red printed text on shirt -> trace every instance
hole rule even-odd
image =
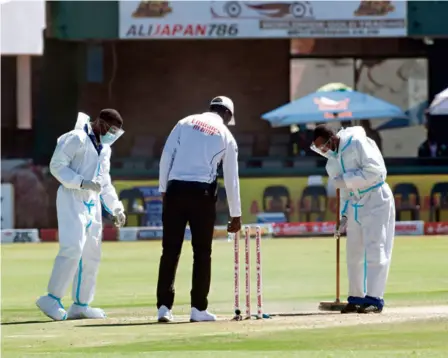
[[[193,127],[193,129],[209,135],[215,135],[219,134],[219,132],[217,128],[200,120],[195,119],[192,121]]]

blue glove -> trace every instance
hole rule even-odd
[[[335,187],[339,189],[346,189],[347,187],[344,180],[342,175],[340,175],[338,176],[333,178],[333,182],[334,186]]]

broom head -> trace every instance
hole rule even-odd
[[[335,301],[322,301],[324,302],[320,302],[318,309],[321,311],[341,311],[347,304],[347,302]]]

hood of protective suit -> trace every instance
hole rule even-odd
[[[340,130],[337,134],[338,137],[342,139],[346,139],[354,135],[358,137],[358,136],[362,136],[366,137],[366,133],[363,127],[359,126],[353,126],[355,127],[350,127]]]
[[[77,119],[74,130],[75,129],[84,130],[84,127],[87,123],[88,129],[89,127],[89,132],[91,131],[90,118],[87,114],[80,112],[79,111],[77,118]]]
[[[359,126],[353,126],[355,127],[350,127],[340,130],[337,134],[337,135],[340,139],[339,148],[343,149],[346,145],[350,138],[354,136],[358,137],[366,137],[366,133],[363,127]]]

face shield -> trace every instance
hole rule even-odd
[[[314,142],[311,144],[310,149],[312,150],[318,154],[328,159],[334,157],[336,157],[337,153],[331,149],[332,140],[331,137],[328,141],[323,144],[317,146]]]
[[[103,121],[108,127],[105,134],[104,135],[100,135],[101,143],[104,144],[111,145],[124,134],[124,130],[121,128],[116,127],[118,126],[112,126],[108,125],[105,121]]]

